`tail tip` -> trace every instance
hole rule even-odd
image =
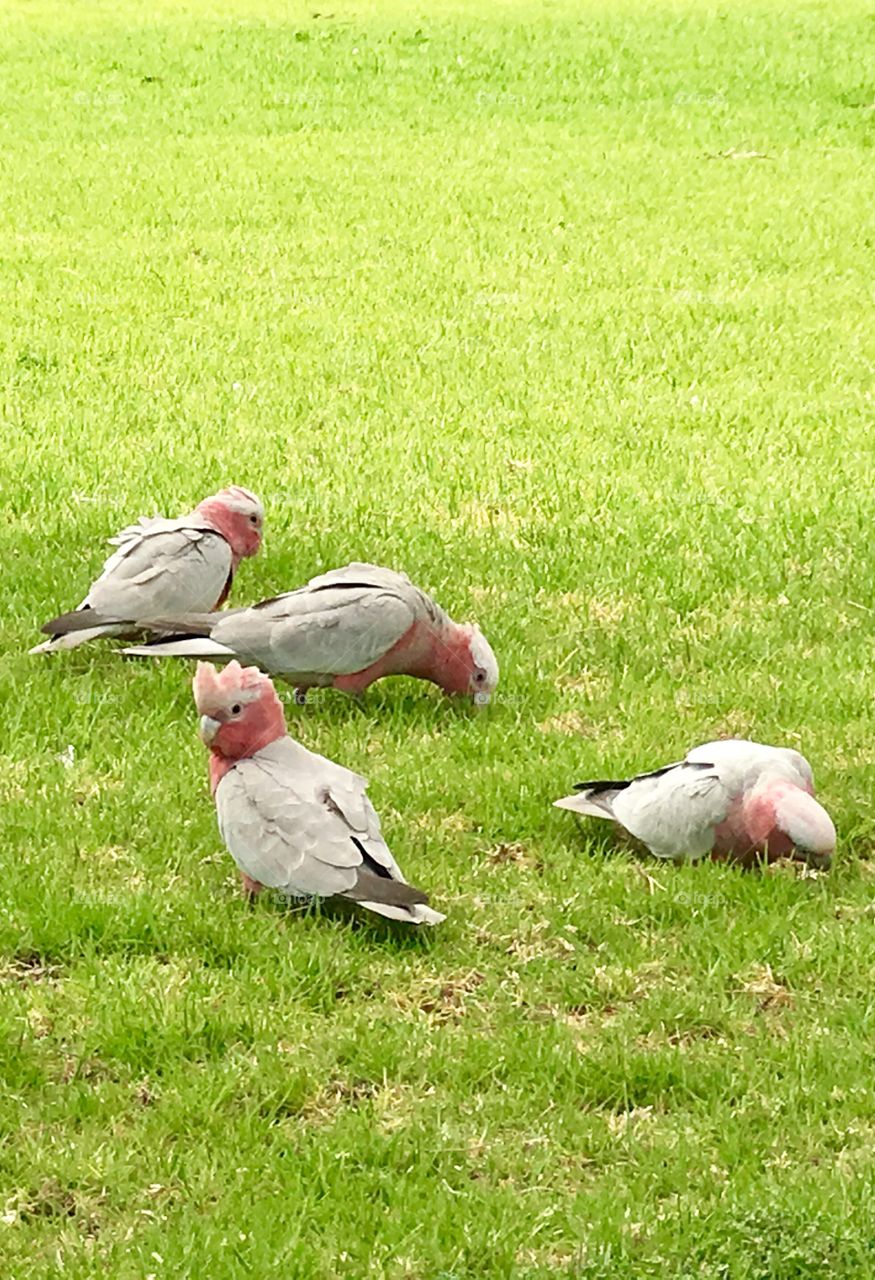
[[[425,925],[433,927],[442,923],[447,919],[446,915],[428,906],[420,905],[414,908],[413,924],[421,925]]]
[[[575,802],[583,798],[577,795],[569,795],[555,800],[551,803],[555,807],[566,810],[573,810],[578,807]]]

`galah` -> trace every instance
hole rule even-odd
[[[357,695],[382,676],[406,674],[433,682],[449,694],[468,694],[478,702],[487,702],[498,682],[498,666],[492,650],[477,626],[453,622],[438,604],[401,573],[368,564],[355,563],[313,578],[303,587],[244,609],[162,620],[156,630],[173,631],[173,636],[122,651],[137,656],[184,656],[225,659],[237,657],[284,678],[300,690],[326,685]]]
[[[557,807],[614,821],[659,858],[683,861],[708,857],[751,865],[761,858],[772,861],[789,855],[814,867],[829,868],[837,836],[829,815],[814,798],[813,770],[806,759],[793,749],[768,746],[745,740],[722,740],[694,748],[683,761],[625,780],[578,783],[577,794],[555,801]]]
[[[51,620],[40,629],[53,638],[31,649],[30,653],[42,653],[74,648],[99,636],[128,634],[141,619],[194,611],[218,609],[227,599],[239,561],[257,554],[262,540],[264,512],[260,500],[247,489],[233,485],[203,500],[191,513],[175,519],[142,517],[109,540],[118,549],[104,562],[103,571],[77,609]]]
[[[212,664],[199,662],[193,686],[202,739],[210,749],[210,777],[221,835],[240,872],[245,893],[256,894],[265,886],[297,898],[333,898],[349,901],[389,919],[420,925],[440,923],[445,917],[428,906],[428,895],[407,883],[382,836],[379,819],[367,795],[365,778],[307,749],[287,734],[282,706],[270,678],[254,667],[244,668],[233,660],[220,673]]]

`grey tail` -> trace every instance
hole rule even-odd
[[[428,895],[423,891],[389,876],[383,868],[375,872],[364,866],[359,869],[356,884],[344,893],[343,897],[384,918],[414,925],[437,925],[447,917],[428,906]]]
[[[554,806],[584,815],[610,819],[614,820],[613,801],[617,794],[630,785],[631,779],[612,781],[604,780],[575,784],[575,794],[554,801]]]
[[[101,614],[87,605],[82,608],[65,613],[44,623],[41,628],[42,633],[53,637],[66,635],[79,630],[89,630],[96,627],[117,625],[128,622],[128,619],[113,617]]]
[[[232,611],[184,614],[177,617],[146,619],[138,617],[122,617],[102,614],[89,606],[60,615],[46,623],[40,628],[43,633],[53,637],[102,626],[124,626],[168,637],[182,635],[208,636],[217,619],[228,615]]]
[[[608,790],[600,792],[592,793],[588,791],[584,791],[553,801],[555,807],[566,809],[579,814],[610,819],[614,819],[611,801],[617,792]]]
[[[426,905],[429,901],[427,893],[406,883],[373,872],[362,866],[358,872],[356,883],[342,895],[354,901],[360,902],[377,903],[408,908],[415,905]]]
[[[424,904],[417,904],[407,907],[400,907],[389,904],[370,901],[361,901],[359,905],[383,918],[416,926],[425,925],[434,926],[440,924],[446,919],[445,915]]]
[[[229,611],[183,614],[175,617],[138,620],[138,627],[149,632],[159,634],[166,639],[174,639],[184,636],[207,637],[218,619],[228,616]]]

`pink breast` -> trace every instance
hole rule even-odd
[[[790,854],[794,847],[788,836],[777,827],[774,799],[765,794],[757,796],[749,796],[746,801],[741,797],[736,797],[731,804],[725,820],[715,828],[715,841],[712,856],[717,860],[729,859],[751,860],[756,856],[767,856],[770,862]]]

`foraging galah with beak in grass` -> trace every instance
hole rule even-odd
[[[53,638],[31,649],[31,654],[71,649],[100,636],[129,634],[140,619],[219,608],[228,596],[240,560],[256,555],[261,545],[264,514],[261,502],[251,491],[233,485],[202,501],[192,513],[175,519],[142,517],[109,541],[118,548],[104,563],[103,571],[77,609],[47,622],[41,630]]]
[[[807,760],[796,750],[772,747],[745,740],[721,740],[691,750],[685,760],[627,780],[578,783],[578,794],[555,801],[557,807],[614,821],[658,857],[679,862],[707,857],[738,862],[747,866],[788,856],[817,868],[829,868],[836,843],[836,832],[829,815],[814,798],[813,773]]]
[[[379,819],[368,798],[365,778],[308,750],[287,735],[283,709],[270,679],[256,668],[244,668],[234,660],[220,673],[212,664],[199,662],[193,686],[202,739],[210,748],[210,777],[222,837],[241,873],[244,891],[255,895],[267,886],[292,897],[344,899],[389,919],[420,925],[440,923],[445,917],[428,906],[427,894],[407,884],[381,834]]]
[[[181,656],[243,659],[284,678],[301,690],[325,685],[357,695],[382,676],[406,674],[433,682],[449,694],[467,694],[479,703],[488,701],[498,682],[498,665],[489,644],[476,625],[455,623],[426,593],[414,586],[406,575],[373,565],[354,563],[314,578],[301,588],[243,609],[177,619],[156,617],[156,630],[173,631],[174,635],[123,651],[138,656]]]

